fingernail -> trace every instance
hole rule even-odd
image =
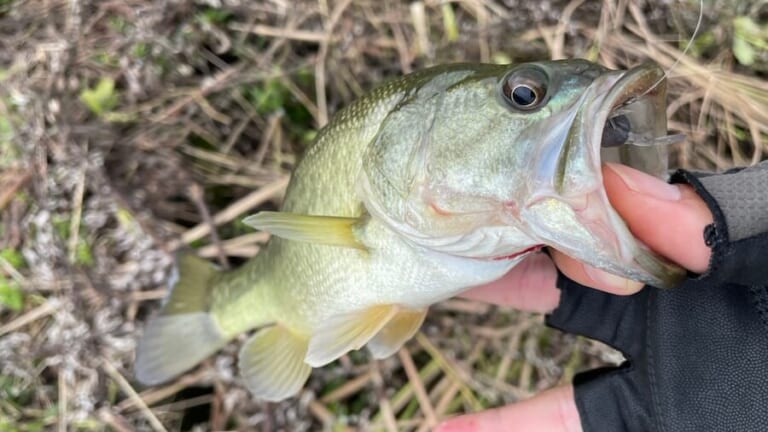
[[[604,287],[609,287],[613,288],[618,292],[623,292],[632,293],[638,291],[643,287],[642,283],[628,279],[600,270],[584,264],[585,273],[593,280]]]
[[[668,201],[679,201],[682,195],[679,186],[669,184],[662,180],[638,170],[625,166],[617,164],[607,163],[606,166],[614,173],[619,176],[629,189],[635,192],[658,199]]]

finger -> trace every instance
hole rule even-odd
[[[645,173],[623,165],[607,164],[603,168],[604,183],[611,204],[618,212],[627,224],[631,232],[653,250],[693,272],[702,273],[708,268],[711,250],[705,243],[703,234],[705,227],[713,222],[713,215],[702,199],[688,185],[671,185]]]
[[[560,291],[555,287],[557,272],[550,258],[540,252],[530,256],[511,270],[505,276],[498,280],[485,285],[474,288],[461,295],[463,297],[534,312],[550,312],[559,304]]]
[[[574,397],[574,392],[571,384],[546,391],[530,399],[511,405],[474,414],[466,415],[451,419],[436,427],[435,432],[479,432],[502,431],[509,432],[522,431],[581,432],[581,423]]]
[[[596,268],[583,263],[560,252],[555,250],[550,250],[551,254],[554,261],[558,268],[569,278],[582,285],[594,288],[603,291],[619,295],[629,295],[638,292],[644,285],[643,283],[627,279],[621,277]]]
[[[612,164],[605,164],[602,171],[607,194],[611,204],[623,218],[633,235],[659,254],[694,272],[701,273],[707,270],[711,252],[710,248],[704,244],[703,229],[713,221],[712,214],[702,199],[688,185],[671,185],[659,179],[627,166]],[[557,251],[553,251],[552,256],[559,269],[570,278],[581,284],[616,294],[633,294],[642,288],[642,284],[622,278],[584,264]]]

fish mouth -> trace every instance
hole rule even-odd
[[[657,147],[680,142],[686,138],[683,134],[667,135],[666,124],[666,80],[665,73],[657,64],[647,63],[623,73],[614,83],[611,75],[606,76],[605,84],[611,85],[597,109],[596,124],[592,129],[595,133],[591,141],[594,142],[598,131],[600,148],[611,148],[630,145],[640,147]],[[603,83],[597,82],[598,89],[603,88]]]
[[[661,287],[672,287],[685,277],[685,270],[653,252],[632,235],[622,218],[611,206],[604,188],[600,165],[605,162],[615,162],[627,165],[657,177],[667,179],[668,161],[667,145],[684,141],[685,135],[668,134],[667,128],[666,105],[667,82],[664,70],[654,63],[646,63],[617,75],[610,73],[597,78],[593,88],[605,96],[594,98],[595,105],[584,104],[579,115],[591,115],[584,130],[588,136],[584,145],[594,152],[593,167],[599,178],[599,189],[586,199],[594,204],[600,203],[605,209],[605,217],[609,230],[596,229],[596,234],[612,245],[615,254],[624,262],[633,262],[640,273],[634,272],[624,273],[625,276]],[[635,240],[628,243],[621,238]],[[604,267],[610,271],[611,265]]]
[[[549,187],[540,187],[523,209],[523,217],[533,233],[532,237],[543,240],[545,244],[581,261],[620,276],[660,287],[676,286],[686,275],[684,270],[652,251],[633,235],[624,221],[610,203],[603,182],[601,166],[603,162],[616,162],[631,166],[661,178],[667,177],[667,145],[681,138],[667,135],[666,114],[666,82],[664,70],[654,64],[645,64],[626,71],[607,71],[597,76],[582,96],[579,107],[567,130],[555,164],[543,163],[541,172],[553,174]]]

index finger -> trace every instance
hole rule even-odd
[[[434,432],[461,432],[522,431],[573,432],[581,432],[582,428],[572,385],[560,387],[548,390],[530,399],[503,407],[478,413],[461,416],[448,420],[436,428]]]

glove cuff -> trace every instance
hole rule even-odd
[[[674,183],[685,183],[691,186],[707,205],[714,216],[714,222],[705,228],[703,235],[706,243],[712,250],[712,256],[707,273],[700,275],[698,279],[742,285],[762,285],[768,280],[768,255],[763,246],[768,243],[768,201],[765,194],[768,187],[768,170],[763,165],[750,169],[718,175],[703,174],[682,170],[675,172],[670,180]],[[735,191],[743,188],[742,192]]]

